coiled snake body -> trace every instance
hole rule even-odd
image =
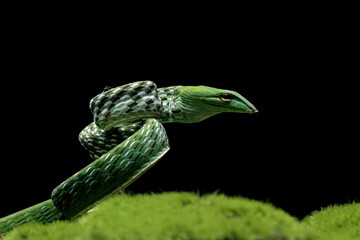
[[[90,164],[66,180],[53,190],[51,199],[8,216],[0,220],[0,234],[5,233],[17,226],[29,222],[35,222],[48,223],[56,220],[67,219],[72,219],[87,211],[99,201],[121,191],[134,181],[158,161],[169,149],[168,139],[162,123],[176,122],[181,123],[191,123],[198,122],[222,112],[257,113],[256,108],[237,92],[202,86],[176,86],[161,88],[157,88],[156,84],[150,81],[141,81],[110,89],[94,97],[90,102],[90,108],[95,120],[83,130],[79,136],[80,142],[89,152],[94,161]]]

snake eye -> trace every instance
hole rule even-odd
[[[233,95],[228,93],[222,93],[219,98],[220,98],[220,100],[224,102],[228,102],[232,100],[233,99]]]

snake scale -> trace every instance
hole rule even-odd
[[[159,88],[151,81],[140,81],[109,89],[94,97],[90,102],[90,109],[93,115],[93,122],[81,131],[79,135],[80,142],[90,154],[94,161],[66,180],[54,189],[51,195],[51,199],[0,219],[0,234],[6,233],[17,226],[30,222],[48,223],[58,220],[73,219],[89,210],[98,202],[121,191],[133,182],[157,162],[169,149],[168,137],[162,124],[171,122],[182,123],[195,123],[217,114],[224,112],[253,113],[257,112],[256,108],[237,92],[204,86],[175,86]]]

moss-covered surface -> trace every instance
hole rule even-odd
[[[311,214],[304,219],[301,223],[303,225],[318,232],[327,233],[331,233],[334,239],[351,240],[360,240],[360,203],[353,203],[351,204],[330,206],[320,211],[316,211]]]
[[[46,225],[36,224],[29,224],[18,227],[3,238],[7,240],[65,240],[102,240],[143,239],[150,240],[154,239],[161,240],[173,239],[210,240],[214,239],[225,240],[313,240],[351,240],[360,239],[360,205],[356,203],[342,206],[333,206],[312,214],[300,222],[295,218],[270,204],[238,197],[232,197],[216,194],[202,196],[192,193],[163,193],[159,194],[131,195],[123,194],[99,204],[94,210],[74,221],[62,221]]]

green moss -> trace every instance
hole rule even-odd
[[[45,240],[102,240],[143,239],[150,240],[155,239],[206,240],[328,240],[359,239],[360,206],[356,204],[333,207],[314,213],[302,222],[270,204],[238,197],[229,197],[219,194],[214,194],[202,196],[192,193],[164,193],[160,194],[153,194],[137,195],[121,194],[100,204],[92,211],[74,221],[61,221],[45,225],[39,224],[29,224],[18,227],[7,235],[4,240],[24,240],[28,239]]]
[[[356,203],[351,204],[339,205],[332,206],[325,208],[320,211],[316,211],[312,213],[303,220],[302,224],[307,227],[317,231],[317,232],[330,233],[338,238],[337,239],[360,240],[360,204]]]

